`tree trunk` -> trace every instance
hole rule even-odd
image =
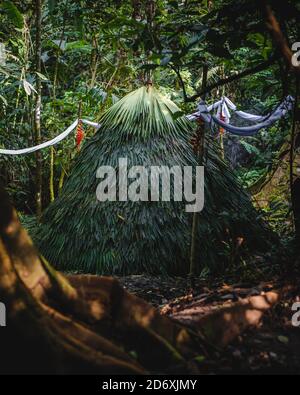
[[[50,173],[49,186],[50,196],[50,200],[52,203],[55,199],[55,195],[54,180],[54,164],[55,154],[53,146],[50,149]]]
[[[93,47],[91,55],[91,74],[90,89],[93,89],[95,86],[96,81],[99,62],[99,52],[97,38],[96,34],[94,34],[92,38],[92,45]]]
[[[194,285],[194,278],[197,272],[198,260],[197,254],[199,238],[198,237],[199,219],[200,213],[195,212],[193,215],[192,236],[191,241],[190,268],[190,272],[189,274],[193,288]],[[198,162],[201,167],[204,159],[205,149],[205,125],[203,121],[200,121],[199,126],[197,132],[196,141],[197,139],[195,152],[198,156]],[[204,65],[203,71],[202,90],[206,89],[208,77],[208,67]]]
[[[0,344],[1,358],[5,363],[1,364],[1,374],[129,374],[133,375],[150,373],[183,374],[199,374],[200,370],[196,362],[196,356],[209,356],[214,350],[213,344],[223,347],[251,325],[257,325],[263,314],[278,301],[278,295],[271,293],[234,304],[208,316],[195,320],[193,327],[187,326],[163,316],[155,309],[142,300],[126,292],[115,279],[93,276],[71,276],[67,279],[53,269],[45,259],[39,255],[26,232],[22,227],[5,191],[0,186],[0,301],[6,306],[7,320],[7,327],[1,328]]]
[[[60,193],[63,187],[66,174],[64,167],[62,166],[61,172],[59,180],[58,191]]]
[[[289,46],[288,41],[282,30],[280,25],[273,11],[269,0],[262,0],[262,4],[265,15],[266,23],[268,29],[273,39],[273,41],[277,48],[280,52],[288,68],[292,70],[296,75],[300,76],[300,67],[295,67],[292,63],[293,55],[294,55],[292,51]]]
[[[50,266],[44,258],[40,258],[25,230],[21,227],[15,211],[10,204],[7,194],[1,188],[0,193],[0,299],[7,307],[7,326],[1,334],[0,341],[1,357],[7,362],[1,371],[23,373],[88,373],[101,374],[108,373],[141,374],[150,371],[166,371],[179,365],[184,372],[190,371],[186,359],[193,358],[195,345],[201,342],[201,337],[165,317],[145,302],[127,293],[114,279],[91,276],[77,276],[70,278],[72,284]],[[137,357],[131,357],[133,352]]]
[[[36,179],[35,183],[36,189],[36,212],[38,220],[40,220],[42,213],[42,155],[40,151],[36,151]],[[42,14],[42,0],[36,0],[36,72],[41,74],[41,57],[42,53],[41,42],[41,36]],[[36,73],[36,78],[37,84],[36,88],[37,94],[36,93],[35,116],[35,144],[37,145],[41,144],[41,94],[42,88],[40,76]]]

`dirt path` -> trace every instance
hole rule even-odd
[[[125,288],[159,308],[162,314],[187,323],[192,322],[195,317],[199,318],[226,306],[231,306],[235,302],[254,296],[264,295],[268,292],[280,289],[285,289],[282,299],[275,308],[267,312],[258,327],[249,329],[223,350],[216,350],[213,357],[207,358],[199,356],[203,371],[210,374],[300,374],[300,328],[292,327],[292,307],[294,303],[300,301],[300,288],[284,285],[278,281],[261,283],[255,286],[248,284],[225,284],[220,281],[217,285],[207,285],[207,282],[199,280],[193,293],[185,279],[177,278],[155,278],[142,275],[125,277],[120,279]]]

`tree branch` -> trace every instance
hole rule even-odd
[[[184,81],[183,81],[179,68],[173,65],[170,65],[172,69],[176,74],[177,76],[182,89],[184,98],[184,101],[187,102],[189,98],[188,98]]]
[[[287,40],[282,31],[279,23],[274,14],[272,9],[267,0],[263,0],[267,27],[271,34],[274,42],[277,46],[283,57],[286,63],[291,70],[300,75],[300,67],[293,66],[292,61],[293,53],[288,44]]]
[[[275,61],[277,57],[273,56],[275,57],[273,57],[267,61],[260,64],[252,68],[247,69],[240,73],[241,74],[236,74],[224,79],[222,79],[215,83],[208,86],[204,89],[202,89],[194,95],[190,97],[187,97],[185,101],[188,102],[192,102],[196,100],[200,97],[211,92],[211,91],[215,89],[233,82],[248,76],[252,74],[255,74],[264,70],[271,66]]]

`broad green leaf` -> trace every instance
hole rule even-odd
[[[85,41],[81,40],[83,41],[78,41],[70,42],[66,44],[66,48],[65,49],[69,51],[79,51],[88,52],[92,51],[92,46]]]
[[[24,26],[24,19],[22,14],[13,2],[9,1],[3,1],[1,5],[0,6],[6,13],[11,22],[18,28],[22,29]]]

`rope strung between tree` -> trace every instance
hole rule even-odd
[[[263,116],[259,116],[241,111],[237,111],[237,107],[225,96],[221,100],[210,106],[207,106],[205,102],[201,101],[196,112],[186,117],[188,120],[193,121],[201,119],[211,125],[214,123],[218,125],[221,129],[238,136],[252,136],[262,129],[269,127],[282,118],[293,109],[295,100],[292,96],[287,96],[283,102],[270,114]],[[73,124],[62,133],[60,135],[49,141],[33,147],[23,149],[15,150],[0,149],[0,155],[20,155],[32,153],[45,148],[55,145],[63,140],[78,127],[79,119],[77,119]],[[230,124],[231,115],[230,110],[240,117],[251,122],[260,122],[252,126],[240,127],[234,126]],[[81,120],[81,122],[98,130],[101,125],[87,120]],[[77,146],[80,146],[82,139],[78,142],[79,137],[77,134]],[[213,111],[215,111],[216,115],[209,114]]]
[[[204,101],[199,102],[198,111],[186,117],[191,121],[202,119],[207,123],[211,125],[214,123],[232,134],[240,136],[252,136],[262,129],[269,127],[282,118],[293,109],[295,100],[292,96],[287,96],[283,102],[270,114],[263,116],[259,116],[241,111],[237,111],[237,108],[226,96],[216,103],[208,107]],[[242,118],[251,122],[257,123],[256,125],[243,127],[238,127],[230,124],[231,115],[229,109],[229,108],[235,112],[235,114]],[[216,115],[211,114],[209,113],[215,110]]]
[[[56,145],[67,137],[77,128],[79,122],[78,118],[73,124],[62,133],[53,139],[49,141],[33,147],[23,149],[15,150],[0,149],[0,155],[20,155],[32,153],[45,148]],[[93,127],[98,130],[101,126],[97,123],[92,122],[88,120],[82,120],[82,123]]]

